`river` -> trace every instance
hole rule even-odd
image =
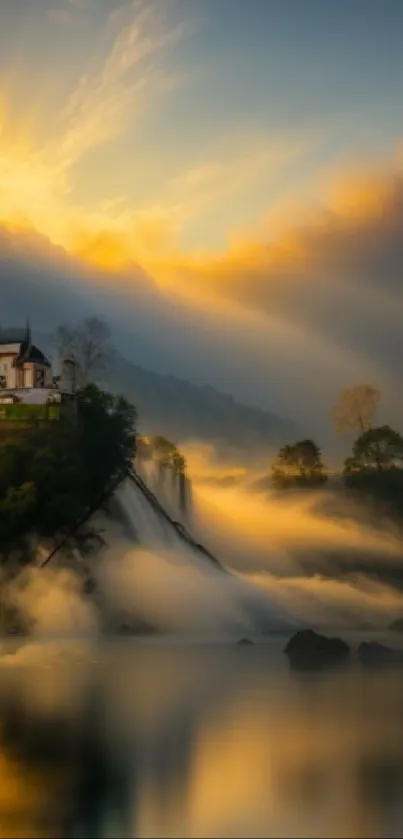
[[[345,671],[300,676],[290,671],[282,651],[285,638],[279,635],[252,646],[239,646],[233,643],[199,643],[175,639],[127,638],[94,641],[28,642],[14,649],[11,641],[3,650],[0,673],[0,836],[7,837],[210,837],[401,836],[403,832],[403,672],[367,672],[353,665]]]

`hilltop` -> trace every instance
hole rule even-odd
[[[162,434],[170,439],[183,442],[195,438],[219,444],[223,447],[244,449],[252,452],[279,445],[288,437],[296,434],[294,423],[273,413],[237,401],[233,396],[225,394],[208,385],[200,386],[179,378],[150,371],[119,356],[115,361],[107,382],[109,390],[121,393],[136,405],[139,418],[139,429],[146,434]]]
[[[293,423],[271,412],[243,403],[211,386],[193,384],[184,366],[176,365],[183,355],[182,319],[191,315],[175,300],[161,299],[157,288],[150,278],[146,279],[140,266],[132,266],[126,294],[121,287],[115,297],[108,285],[109,278],[101,276],[34,232],[15,235],[0,226],[0,282],[2,290],[1,326],[20,323],[22,300],[24,317],[30,316],[36,341],[51,358],[52,352],[48,334],[60,321],[75,322],[78,312],[84,317],[107,312],[111,323],[112,339],[119,351],[107,380],[99,383],[116,394],[120,392],[137,406],[142,433],[161,434],[179,442],[196,438],[252,453],[280,445],[298,433]],[[178,372],[182,379],[166,374],[169,370]],[[195,335],[195,347],[200,346],[200,336]],[[195,329],[196,320],[192,320],[190,328]],[[205,379],[210,379],[206,366]],[[176,334],[181,340],[175,343]]]

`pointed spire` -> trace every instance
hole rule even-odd
[[[29,317],[27,317],[26,326],[26,333],[25,340],[28,346],[30,347],[32,343],[31,330],[30,321]]]
[[[29,318],[27,318],[27,321],[25,327],[25,332],[26,352],[28,352],[29,353],[32,346],[32,342],[31,325]]]

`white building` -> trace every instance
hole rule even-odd
[[[74,425],[78,423],[77,402],[75,391],[75,365],[71,359],[64,359],[62,365],[62,376],[53,377],[51,363],[32,341],[29,322],[25,329],[0,329],[0,421],[11,421],[15,425],[20,420],[25,422],[31,417],[33,421],[53,419],[62,417]],[[27,410],[28,405],[33,406],[31,411]]]
[[[32,343],[30,327],[28,323],[25,329],[0,329],[0,397],[3,402],[7,392],[12,392],[24,402],[24,392],[31,391],[41,391],[52,388],[53,381],[51,363],[41,351]]]

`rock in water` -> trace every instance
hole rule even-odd
[[[320,669],[326,667],[339,665],[346,662],[350,655],[350,649],[347,643],[338,638],[329,638],[310,629],[299,631],[291,638],[284,649],[284,653],[288,656],[291,667],[298,669]]]
[[[361,664],[365,666],[377,666],[382,665],[387,666],[391,665],[395,666],[398,665],[403,666],[403,651],[398,649],[375,642],[364,642],[360,644],[357,653]]]
[[[236,643],[239,645],[253,645],[253,642],[250,640],[246,638],[242,638]]]
[[[135,636],[148,635],[152,635],[156,634],[156,628],[140,618],[130,617],[126,617],[119,625],[116,632],[120,635],[130,635]]]

